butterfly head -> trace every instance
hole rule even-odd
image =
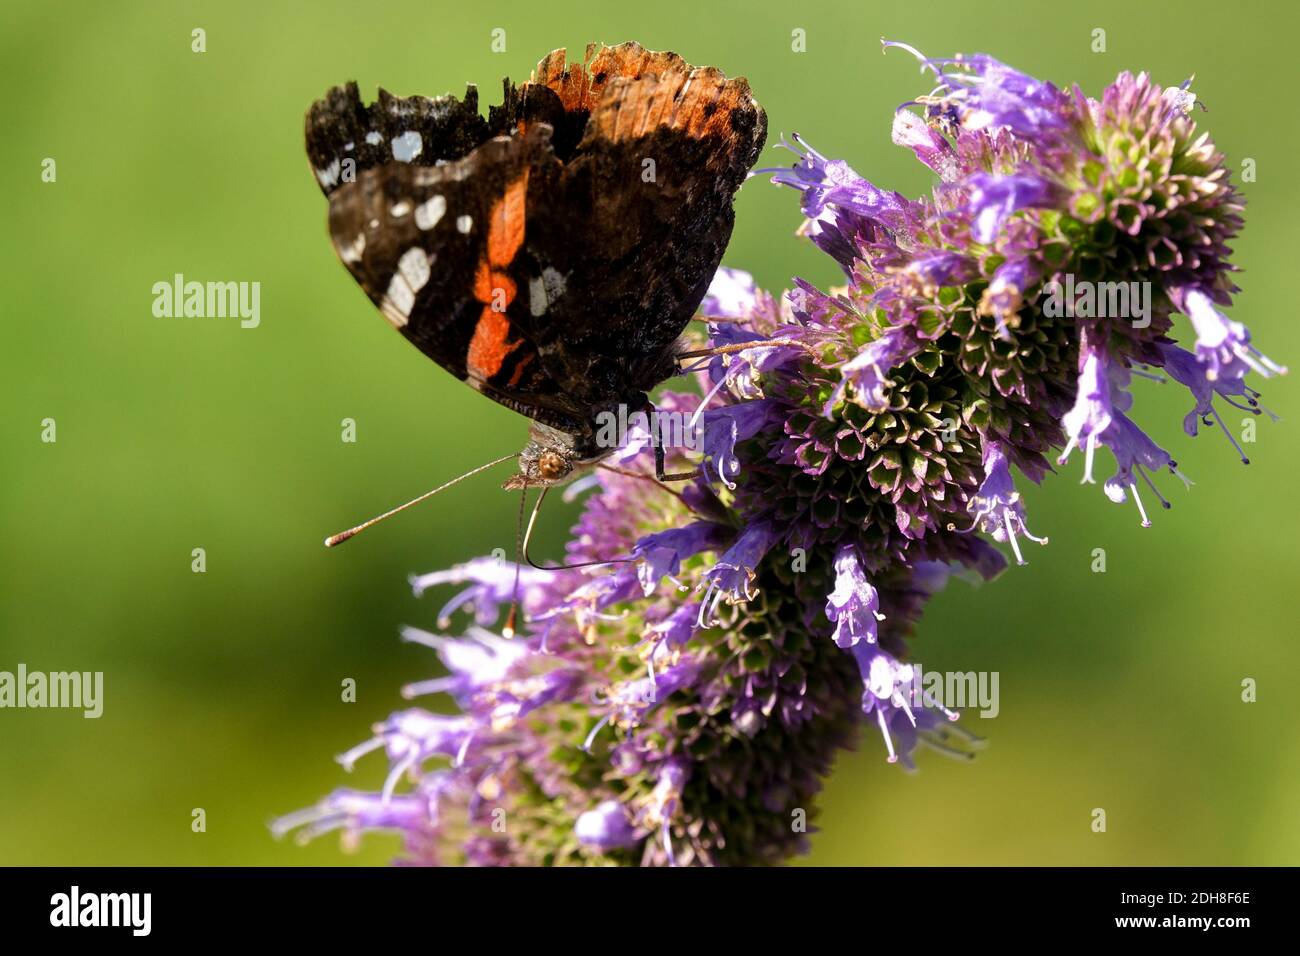
[[[604,455],[589,456],[580,451],[576,439],[571,435],[538,423],[531,430],[529,441],[519,455],[519,473],[512,476],[502,484],[505,490],[517,490],[527,487],[543,487],[563,484],[578,476]]]

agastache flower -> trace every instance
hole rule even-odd
[[[1024,509],[1020,494],[1016,492],[1005,449],[1000,442],[986,438],[984,443],[983,460],[985,479],[970,503],[969,510],[977,527],[997,541],[1010,543],[1018,565],[1026,565],[1016,536],[1021,535],[1044,546],[1049,539],[1034,536],[1025,526]]]
[[[967,209],[973,221],[973,234],[978,242],[991,243],[1010,217],[1022,210],[1056,205],[1058,191],[1052,182],[1035,173],[1019,173],[1000,175],[978,173],[967,177],[966,183],[970,191],[970,198]]]
[[[574,833],[578,840],[602,852],[633,846],[640,840],[628,817],[623,805],[616,800],[606,800],[578,817],[574,826]]]
[[[638,577],[645,594],[650,595],[665,576],[677,575],[682,561],[704,550],[711,550],[723,542],[728,535],[727,529],[711,522],[699,521],[680,528],[674,528],[648,535],[637,542],[632,552],[633,557],[641,560],[638,570]]]
[[[1117,461],[1117,472],[1104,483],[1105,494],[1114,502],[1121,503],[1127,499],[1126,489],[1132,492],[1144,528],[1151,525],[1133,476],[1141,477],[1166,510],[1172,506],[1159,492],[1148,472],[1166,468],[1187,484],[1191,484],[1178,470],[1176,464],[1165,450],[1157,445],[1123,413],[1115,410],[1111,423],[1102,436],[1102,440],[1113,452]]]
[[[985,54],[939,59],[928,58],[910,45],[895,41],[882,41],[883,48],[897,47],[910,53],[934,73],[938,84],[937,90],[921,101],[953,109],[963,127],[974,132],[1004,127],[1031,141],[1037,141],[1049,133],[1066,130],[1072,125],[1070,97],[1054,86],[1018,71]]]
[[[1074,448],[1082,447],[1085,455],[1083,482],[1093,483],[1093,466],[1096,447],[1113,420],[1114,406],[1111,394],[1111,383],[1101,351],[1086,351],[1078,379],[1075,404],[1064,417],[1063,422],[1069,441],[1058,459],[1058,464],[1065,464]]]
[[[874,644],[877,639],[877,623],[885,617],[879,613],[879,595],[867,579],[854,545],[841,545],[834,562],[835,588],[827,597],[826,615],[836,625],[833,635],[836,645],[842,648],[852,647],[862,639]]]
[[[383,799],[390,799],[402,774],[417,767],[419,763],[435,755],[454,756],[456,764],[463,763],[475,729],[474,722],[467,716],[453,717],[433,714],[420,708],[413,708],[393,714],[388,720],[374,726],[374,737],[339,756],[337,761],[350,772],[356,761],[365,754],[383,748],[390,758],[390,771],[382,790]]]
[[[701,626],[714,617],[718,604],[724,599],[731,603],[741,603],[751,600],[757,593],[753,587],[757,568],[778,537],[778,530],[768,522],[758,522],[745,529],[736,541],[704,575],[705,593],[701,603],[699,618]]]
[[[450,627],[454,612],[467,604],[473,609],[476,622],[481,626],[490,626],[498,619],[500,606],[508,605],[515,596],[516,572],[519,576],[519,595],[526,608],[533,601],[538,588],[551,577],[548,572],[532,568],[517,568],[514,563],[493,558],[479,558],[447,570],[412,576],[410,582],[415,595],[419,597],[428,589],[449,583],[456,584],[471,583],[470,587],[463,589],[444,605],[438,614],[439,627]]]
[[[823,407],[823,413],[828,416],[848,391],[854,401],[868,409],[884,409],[888,404],[887,390],[890,384],[889,373],[922,349],[923,344],[911,326],[897,326],[887,330],[840,367],[841,379]]]
[[[1181,305],[1195,328],[1197,336],[1195,350],[1196,357],[1205,369],[1205,376],[1210,382],[1227,381],[1238,381],[1251,371],[1265,377],[1275,374],[1285,374],[1286,369],[1274,363],[1251,345],[1249,331],[1240,323],[1230,320],[1216,308],[1211,297],[1198,288],[1180,292]]]

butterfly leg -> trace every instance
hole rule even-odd
[[[654,453],[656,479],[661,482],[690,480],[697,476],[698,471],[679,473],[666,473],[665,451],[661,439],[661,431],[656,422],[657,411],[651,402],[647,400],[643,409],[647,417],[650,433],[651,443]]]

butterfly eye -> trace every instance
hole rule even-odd
[[[570,469],[568,464],[562,456],[554,452],[545,452],[537,459],[537,470],[540,477],[548,481],[554,481],[564,476]]]

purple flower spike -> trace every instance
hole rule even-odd
[[[1253,347],[1246,328],[1223,315],[1236,288],[1232,253],[1245,211],[1225,157],[1198,126],[1190,91],[1164,89],[1147,74],[1122,73],[1093,99],[1076,86],[1061,90],[982,54],[936,61],[911,51],[928,75],[915,98],[893,113],[891,135],[939,179],[915,200],[881,188],[794,137],[795,165],[767,172],[791,199],[795,231],[841,267],[839,284],[821,289],[804,277],[774,296],[739,269],[717,268],[701,305],[711,345],[728,347],[681,368],[699,392],[656,389],[655,407],[690,424],[679,443],[703,463],[678,484],[653,483],[648,429],[637,426],[607,461],[577,478],[582,510],[559,569],[524,569],[520,630],[511,642],[486,630],[514,590],[514,565],[487,559],[412,580],[417,590],[446,584],[455,592],[441,618],[464,608],[479,621],[454,638],[408,628],[404,637],[435,649],[447,671],[407,686],[406,695],[450,693],[459,715],[401,710],[340,759],[348,767],[369,751],[387,751],[387,776],[378,794],[343,791],[274,825],[277,833],[397,829],[408,862],[460,865],[773,865],[807,849],[806,832],[790,825],[792,808],[809,808],[839,751],[854,744],[864,718],[881,736],[889,760],[910,768],[920,745],[968,760],[972,741],[908,651],[929,599],[953,577],[977,586],[1025,559],[1026,513],[1016,482],[1041,481],[1080,448],[1083,482],[1093,482],[1099,445],[1117,460],[1103,490],[1114,501],[1134,500],[1144,525],[1159,469],[1182,477],[1170,455],[1135,424],[1133,375],[1182,383],[1194,399],[1183,430],[1217,423],[1241,453],[1219,411],[1267,414],[1245,376],[1284,371]],[[614,379],[645,389],[670,365],[657,342],[622,342],[630,376],[593,367],[593,395]],[[765,131],[734,109],[735,130],[746,156],[758,156]],[[1176,311],[1196,328],[1196,347],[1173,345]],[[700,210],[726,200],[722,183]]]
[[[1025,209],[1051,207],[1057,203],[1058,189],[1048,179],[1032,173],[1020,173],[1005,175],[977,173],[965,179],[971,194],[966,208],[973,221],[973,233],[978,242],[987,244],[993,242],[1004,224],[1015,213]]]
[[[1000,542],[1009,542],[1019,566],[1025,564],[1016,536],[1021,535],[1041,545],[1047,545],[1048,539],[1034,536],[1026,527],[1021,496],[1016,492],[1007,457],[1002,444],[986,437],[984,444],[983,463],[986,477],[968,508],[978,528]]]
[[[580,842],[603,853],[613,849],[627,848],[636,844],[639,838],[629,819],[625,808],[619,801],[610,799],[602,802],[594,808],[583,813],[575,820],[574,833]]]
[[[827,597],[826,615],[836,625],[833,635],[836,644],[842,648],[852,647],[862,640],[872,643],[877,641],[877,623],[885,618],[879,611],[879,597],[876,590],[867,579],[855,546],[847,544],[840,546],[834,561],[835,588]]]

